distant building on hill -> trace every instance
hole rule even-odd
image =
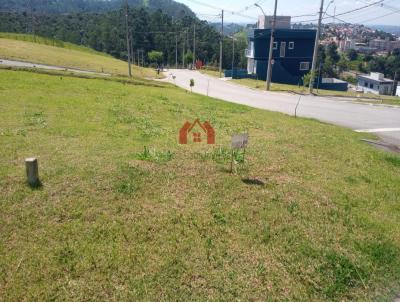
[[[277,27],[275,34],[273,49],[272,81],[278,83],[297,84],[302,82],[302,77],[306,74],[310,72],[312,61],[316,34],[316,30],[310,29],[290,29],[290,17],[280,15],[277,19]],[[263,16],[259,18],[258,28],[251,31],[249,35],[249,47],[246,51],[246,56],[248,60],[247,68],[248,74],[252,74],[259,79],[265,80],[267,73],[270,40],[271,32],[270,28],[273,16]]]
[[[276,19],[276,24],[275,28],[278,29],[290,29],[291,27],[291,17],[289,16],[277,16]],[[257,26],[258,29],[270,29],[272,28],[273,20],[273,16],[259,16]]]
[[[391,41],[388,39],[374,39],[369,42],[369,46],[375,48],[379,51],[385,51],[389,52],[394,50],[395,49],[400,48],[400,40]]]
[[[393,80],[385,78],[384,79],[384,74],[371,72],[370,75],[359,75],[358,78],[358,82],[357,89],[366,92],[382,95],[391,95],[393,94],[394,82]]]
[[[353,39],[345,38],[347,39],[340,40],[338,45],[339,49],[343,52],[345,52],[352,49],[354,50],[355,49],[356,41],[357,40]]]

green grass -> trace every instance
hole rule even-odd
[[[6,301],[39,300],[189,301],[193,300],[342,301],[389,301],[400,292],[400,173],[399,156],[387,154],[361,142],[362,134],[308,119],[300,119],[220,101],[189,93],[169,85],[153,87],[100,80],[58,76],[19,71],[0,70],[0,297]],[[217,145],[178,145],[178,131],[186,120],[192,121],[197,118],[210,121],[215,128]],[[229,174],[231,133],[249,130],[250,142],[245,154],[235,154],[236,174]],[[38,156],[42,188],[30,189],[25,183],[24,157]]]
[[[93,54],[100,55],[111,58],[113,57],[103,52],[99,52],[93,49],[83,46],[77,45],[72,43],[66,42],[60,40],[47,38],[45,37],[35,35],[27,34],[14,33],[0,32],[0,38],[7,39],[23,41],[52,46],[85,52]]]
[[[200,69],[199,71],[200,73],[215,77],[219,78],[220,76],[220,75],[219,71],[206,69]],[[222,77],[224,77],[224,73],[222,71]]]
[[[314,89],[314,94],[322,96],[329,96],[348,97],[353,98],[362,102],[381,103],[385,104],[400,105],[400,97],[386,96],[379,96],[369,93],[361,94],[354,91],[337,91],[318,89]],[[308,93],[308,87],[294,85],[275,83],[271,83],[271,91],[285,91],[299,93]],[[249,87],[264,90],[266,85],[265,81],[258,80],[252,79],[234,79],[233,82]]]
[[[69,68],[73,68],[92,71],[110,73],[114,75],[127,75],[127,63],[121,60],[116,59],[104,53],[98,52],[89,48],[84,47],[65,42],[29,35],[4,33],[0,33],[0,58],[25,61],[34,63],[45,64]],[[157,73],[153,70],[148,68],[141,68],[137,66],[132,66],[132,72],[135,77],[148,77],[155,78]]]

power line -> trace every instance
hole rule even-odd
[[[380,0],[375,2],[374,2],[364,6],[354,9],[337,14],[336,13],[336,17],[341,16],[359,11],[382,3],[386,0]],[[318,21],[318,19],[311,19],[313,20],[309,20],[297,21],[300,23],[308,23]],[[323,19],[331,18],[331,16],[326,16],[328,17],[324,17]]]
[[[389,16],[394,15],[392,14],[400,13],[400,9],[397,10],[392,12],[378,17],[376,17],[369,19],[357,22],[360,23],[364,23],[372,21],[383,18]]]
[[[260,0],[256,1],[254,4],[247,6],[245,6],[242,10],[241,8],[238,12],[237,10],[236,13],[241,13],[250,9],[251,8],[253,8],[257,5],[255,4],[259,5],[263,4],[262,3],[266,1],[267,0]]]
[[[386,0],[380,0],[369,4],[362,7],[357,8],[352,10],[337,14],[336,16],[341,16],[351,13],[367,8],[383,3]]]
[[[376,15],[376,11],[372,11],[373,8],[373,10],[377,9],[374,7],[373,6],[366,8],[361,14],[353,15],[355,16],[350,16],[350,21],[352,22],[346,21],[346,23],[354,23],[358,21],[351,21],[355,19],[358,20],[362,20],[366,18],[368,19],[369,18],[371,14]],[[384,3],[380,3],[378,7],[377,8],[380,8],[391,9],[391,11],[396,10],[399,8],[392,7],[388,6],[390,5],[384,4],[390,2],[389,3],[393,1],[394,0],[385,0],[385,1],[385,3]],[[365,4],[370,5],[371,3],[366,1],[358,0],[361,2]],[[344,22],[343,19],[342,22]]]
[[[224,11],[233,15],[236,15],[241,17],[246,18],[253,20],[257,19],[257,18],[250,16],[246,15],[236,12],[219,7],[206,3],[196,0],[187,0],[187,1],[200,5],[216,10],[220,11],[224,10]]]
[[[319,13],[314,13],[316,14],[305,14],[303,15],[291,16],[292,19],[304,17],[310,17],[315,16]]]
[[[360,23],[365,23],[380,19],[394,14],[400,13],[400,9],[398,8],[388,6],[386,4],[382,3],[381,4],[380,8],[381,7],[387,6],[386,9],[390,9],[391,11],[391,13],[389,13],[376,17],[365,19],[361,21],[357,21],[353,22],[346,21],[337,17],[339,15],[334,16],[328,15],[329,16],[336,19],[341,22],[351,24],[357,23],[362,24]],[[362,1],[365,3],[367,2]]]

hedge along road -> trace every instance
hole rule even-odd
[[[400,106],[393,106],[373,104],[362,104],[337,98],[307,95],[302,96],[297,111],[297,115],[302,117],[311,118],[337,125],[347,127],[359,132],[374,133],[379,136],[386,142],[400,146]],[[166,80],[190,91],[190,79],[194,79],[195,85],[193,88],[193,92],[235,103],[242,104],[257,108],[280,112],[294,116],[296,106],[299,100],[300,96],[296,94],[264,91],[253,89],[210,76],[202,74],[197,71],[178,69],[175,69],[165,72]]]

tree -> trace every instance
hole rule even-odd
[[[172,1],[152,0],[148,4],[153,7],[155,2],[159,3],[162,10],[152,10],[147,7],[137,7],[131,6],[128,11],[128,26],[130,34],[130,41],[135,61],[142,60],[142,53],[146,54],[152,51],[162,52],[164,58],[160,62],[159,57],[151,62],[159,62],[175,65],[176,37],[178,42],[178,61],[182,60],[182,44],[186,42],[186,50],[192,46],[192,34],[188,30],[188,35],[184,34],[186,30],[192,28],[196,23],[196,58],[208,63],[216,61],[219,53],[219,33],[208,22],[198,20],[194,15],[177,12],[172,15],[179,16],[174,18],[170,15],[166,14],[163,6],[167,6]],[[49,14],[44,11],[35,15],[35,35],[49,38],[58,43],[62,41],[84,45],[109,54],[119,59],[127,60],[127,52],[125,32],[125,8],[120,6],[112,11],[94,13],[86,12],[63,14]],[[31,19],[28,14],[0,11],[0,32],[23,33],[31,32],[30,27]],[[193,57],[189,54],[185,60],[189,63],[193,62]],[[244,56],[244,51],[238,51],[241,60]],[[231,62],[226,62],[225,68],[230,66]],[[137,2],[143,2],[138,0],[131,0]]]
[[[323,64],[325,62],[326,58],[325,47],[323,45],[319,45],[318,48],[318,57],[317,66],[320,66],[321,62]]]
[[[185,55],[185,60],[186,64],[192,64],[193,60],[193,53],[189,50]]]
[[[327,57],[331,58],[331,59],[334,64],[338,62],[339,62],[340,58],[340,54],[339,56],[337,45],[334,43],[330,43],[332,44],[329,44],[326,50],[326,53]]]
[[[312,75],[312,72],[310,72],[306,74],[302,77],[303,85],[305,87],[309,87]]]
[[[354,61],[358,59],[358,54],[356,50],[354,49],[349,49],[346,54],[348,59],[351,61]]]
[[[325,61],[323,68],[323,72],[326,77],[334,78],[338,76],[337,75],[335,68],[335,65],[333,59],[329,56],[328,56]]]
[[[150,62],[158,64],[161,64],[163,60],[163,52],[159,51],[157,51],[153,50],[148,53],[148,58]]]
[[[347,70],[348,68],[348,62],[346,58],[344,57],[346,56],[341,56],[341,57],[338,63],[337,62],[337,66],[340,74],[341,72],[342,74],[342,72]]]

